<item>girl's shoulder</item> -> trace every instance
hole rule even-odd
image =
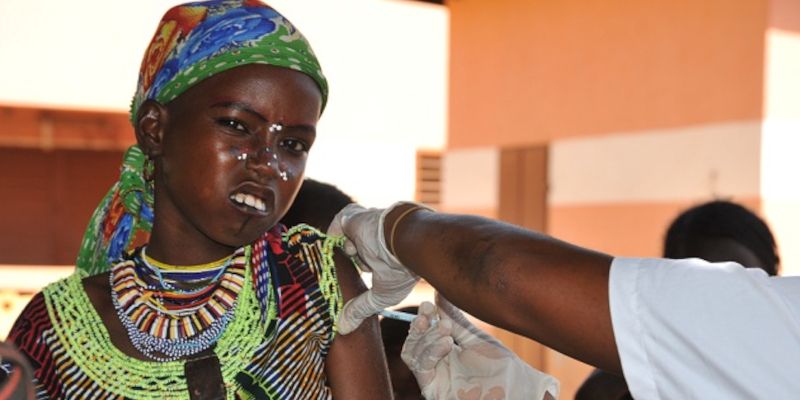
[[[334,256],[337,248],[341,248],[344,242],[343,238],[329,236],[322,232],[316,228],[306,224],[300,224],[284,230],[281,236],[281,249],[286,252],[288,256],[297,258],[318,274],[327,275],[333,274],[335,279],[335,267]],[[276,252],[279,257],[281,256]]]
[[[342,246],[343,239],[328,236],[312,226],[301,224],[289,228],[281,228],[279,243],[271,242],[271,248],[275,261],[276,273],[275,280],[279,287],[279,297],[286,296],[290,293],[297,291],[303,291],[309,299],[322,298],[327,305],[328,312],[334,321],[341,307],[342,296],[334,260],[335,249]],[[272,235],[273,239],[278,235]]]
[[[49,328],[51,323],[43,292],[39,292],[35,294],[24,308],[13,325],[8,335],[7,340],[18,346],[27,341],[23,338],[25,338],[29,335],[35,334],[36,331]]]
[[[68,318],[64,311],[71,311],[76,308],[87,309],[89,305],[87,301],[87,291],[108,289],[108,271],[87,277],[85,272],[76,270],[73,274],[46,285],[41,291],[34,295],[20,314],[8,335],[8,340],[14,342],[19,346],[23,343],[28,343],[32,342],[23,338],[28,336],[37,337],[53,327],[53,318],[62,319]]]
[[[77,271],[72,274],[47,285],[40,291],[33,296],[20,314],[14,326],[9,334],[9,340],[16,332],[25,331],[32,325],[41,325],[50,321],[50,314],[48,310],[48,299],[55,297],[59,298],[67,294],[67,296],[77,288],[81,289],[81,282],[86,276],[82,273]],[[25,325],[25,329],[20,329],[21,325]]]

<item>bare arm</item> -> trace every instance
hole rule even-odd
[[[480,217],[442,214],[423,211],[412,212],[400,220],[392,236],[391,228],[395,220],[406,208],[400,207],[387,216],[384,234],[388,241],[393,241],[396,254],[402,263],[425,279],[456,305],[483,320],[531,338],[568,355],[607,370],[620,372],[621,368],[613,333],[609,307],[608,282],[611,260],[610,256],[574,246],[547,236],[511,225]]]
[[[375,316],[364,321],[359,328],[347,335],[337,335],[332,345],[326,361],[326,371],[335,399],[392,399],[392,392],[377,317]],[[335,258],[338,278],[341,287],[344,300],[346,301],[367,290],[351,261],[347,258],[338,254]]]

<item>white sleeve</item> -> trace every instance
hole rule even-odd
[[[760,269],[745,269],[734,263],[711,264],[699,259],[677,260],[616,258],[612,264],[609,283],[610,307],[615,338],[627,383],[635,399],[797,399],[800,393],[800,277],[769,277]]]

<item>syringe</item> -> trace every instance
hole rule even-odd
[[[388,318],[403,321],[410,323],[418,316],[411,313],[399,311],[396,311],[385,309],[379,312],[380,315],[386,318]]]

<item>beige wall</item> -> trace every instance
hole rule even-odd
[[[17,265],[0,265],[0,341],[4,340],[18,316],[36,292],[46,285],[59,279],[64,278],[73,272],[75,268],[71,265],[57,266]]]
[[[784,272],[800,275],[800,231],[800,184],[798,180],[800,173],[800,158],[797,153],[800,148],[800,66],[800,0],[771,0],[769,11],[769,28],[766,33],[765,67],[764,136],[762,148],[761,190],[763,201],[763,211],[769,220],[778,240]]]
[[[414,161],[417,147],[440,149],[444,146],[446,133],[448,20],[448,8],[414,1],[396,0],[267,0],[298,26],[312,43],[330,83],[331,91],[327,108],[318,126],[318,135],[306,169],[307,176],[321,180],[333,182],[367,206],[385,206],[398,199],[412,199],[414,195]],[[0,41],[0,52],[3,58],[3,72],[0,76],[0,103],[17,105],[48,106],[127,112],[135,86],[141,58],[160,18],[167,8],[185,0],[139,0],[134,4],[96,0],[76,0],[68,2],[57,0],[1,0],[0,5],[0,37],[25,39]],[[0,134],[0,145],[7,143]]]

